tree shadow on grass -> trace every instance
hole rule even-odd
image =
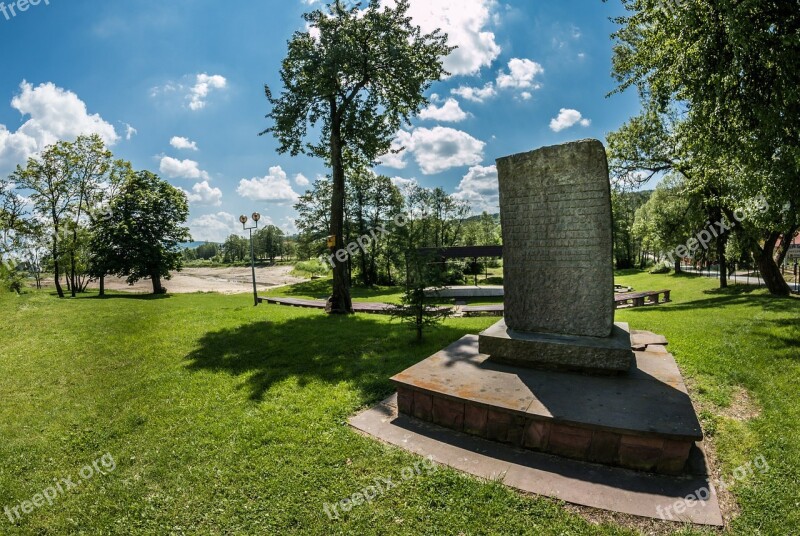
[[[666,314],[691,310],[716,309],[734,305],[741,305],[771,312],[800,312],[800,300],[793,298],[778,297],[767,294],[755,293],[758,289],[754,287],[737,285],[724,289],[707,290],[702,293],[707,297],[686,302],[665,304],[657,307],[650,307],[630,310],[631,312],[656,311]]]
[[[392,391],[390,377],[436,352],[466,334],[461,330],[446,325],[430,332],[424,344],[411,344],[414,336],[406,327],[365,315],[338,316],[315,315],[291,318],[279,323],[263,322],[207,333],[200,339],[198,348],[187,356],[189,370],[223,372],[238,377],[246,377],[244,386],[250,390],[250,399],[261,401],[272,386],[289,378],[296,378],[301,388],[314,380],[334,384],[346,381],[361,392],[368,403],[380,401]]]
[[[168,299],[173,298],[175,295],[167,294],[160,294],[128,293],[113,293],[102,296],[97,294],[84,296],[84,299],[103,300],[111,300],[118,299],[129,300],[148,301]]]

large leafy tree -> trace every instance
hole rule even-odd
[[[162,279],[169,279],[171,271],[182,268],[182,256],[180,244],[191,240],[188,228],[184,226],[189,214],[188,202],[184,193],[149,171],[140,171],[128,175],[120,187],[118,194],[113,198],[105,215],[95,221],[93,250],[96,257],[95,262],[107,272],[126,278],[129,285],[146,278],[151,279],[154,293],[159,294],[166,292],[162,285]]]
[[[75,200],[70,210],[69,233],[66,248],[70,262],[68,280],[71,294],[74,298],[77,292],[85,290],[86,283],[78,267],[81,257],[80,252],[86,248],[86,240],[80,239],[87,236],[86,227],[91,212],[101,200],[103,187],[109,183],[109,174],[113,167],[113,156],[97,134],[89,136],[79,136],[74,142],[62,144],[69,167],[69,188],[74,194]]]
[[[738,238],[746,242],[772,294],[786,295],[790,292],[776,264],[800,226],[798,215],[800,194],[800,100],[800,3],[796,0],[754,2],[738,0],[684,0],[677,4],[656,0],[622,0],[628,14],[617,19],[621,27],[615,35],[614,74],[621,90],[637,87],[646,110],[642,118],[627,124],[616,144],[630,150],[616,151],[630,163],[643,162],[642,168],[653,172],[661,164],[688,177],[692,190],[703,196],[709,215],[724,215],[731,221],[737,208],[747,211],[761,197],[772,207],[737,228]],[[668,129],[661,128],[667,116],[678,118]],[[614,161],[614,140],[609,138]]]
[[[62,234],[67,228],[71,210],[77,198],[76,193],[71,180],[73,161],[68,143],[62,141],[46,148],[39,157],[29,159],[25,168],[19,166],[11,178],[17,187],[29,193],[34,212],[41,220],[47,222],[49,237],[50,255],[53,261],[55,287],[59,297],[63,299],[64,295],[60,280],[64,250]]]
[[[447,36],[439,31],[424,35],[407,15],[409,0],[397,0],[394,7],[381,6],[380,0],[371,0],[363,10],[360,2],[348,10],[341,0],[336,0],[324,10],[316,10],[304,15],[309,31],[295,33],[288,45],[288,53],[282,64],[281,76],[285,89],[277,99],[267,86],[266,94],[273,107],[268,116],[275,123],[263,133],[272,133],[280,143],[279,152],[304,153],[324,159],[331,168],[332,184],[330,234],[336,237],[336,249],[344,248],[345,169],[351,162],[373,162],[381,155],[389,152],[395,133],[427,104],[424,92],[447,74],[442,65],[442,58],[453,50],[447,44]],[[330,299],[330,310],[334,313],[352,312],[346,265],[338,262],[334,270],[333,293]],[[308,141],[311,127],[320,133],[317,142]]]

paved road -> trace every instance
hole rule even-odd
[[[729,277],[729,282],[746,285],[766,286],[762,278],[751,275],[749,276],[744,273],[740,272]],[[684,267],[683,270],[685,272],[704,276],[719,279],[719,272],[712,270],[711,272],[705,271],[698,271],[694,269]],[[796,282],[792,281],[793,277],[787,274],[785,276],[791,288],[796,291],[800,291],[800,285]]]

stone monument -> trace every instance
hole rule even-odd
[[[606,154],[602,143],[596,140],[584,140],[502,158],[497,161],[504,253],[505,319],[480,335],[480,351],[495,360],[524,366],[553,368],[600,373],[618,373],[628,371],[634,362],[628,325],[615,323],[611,196]]]
[[[679,369],[663,338],[649,332],[630,332],[626,324],[613,322],[615,310],[612,253],[612,216],[607,162],[603,145],[597,140],[584,140],[498,159],[503,246],[506,318],[479,335],[467,335],[446,348],[391,378],[397,389],[397,411],[401,415],[512,446],[595,463],[674,475],[684,473],[695,442],[703,440],[701,428]]]

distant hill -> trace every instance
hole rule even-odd
[[[470,222],[479,220],[483,216],[481,215],[474,215],[469,217],[464,220],[466,222]],[[500,213],[495,213],[497,214],[491,214],[492,218],[494,219],[496,223],[500,223]]]
[[[195,241],[193,242],[181,243],[180,246],[183,249],[194,249],[202,245],[207,244],[213,243],[214,242],[200,241]]]

